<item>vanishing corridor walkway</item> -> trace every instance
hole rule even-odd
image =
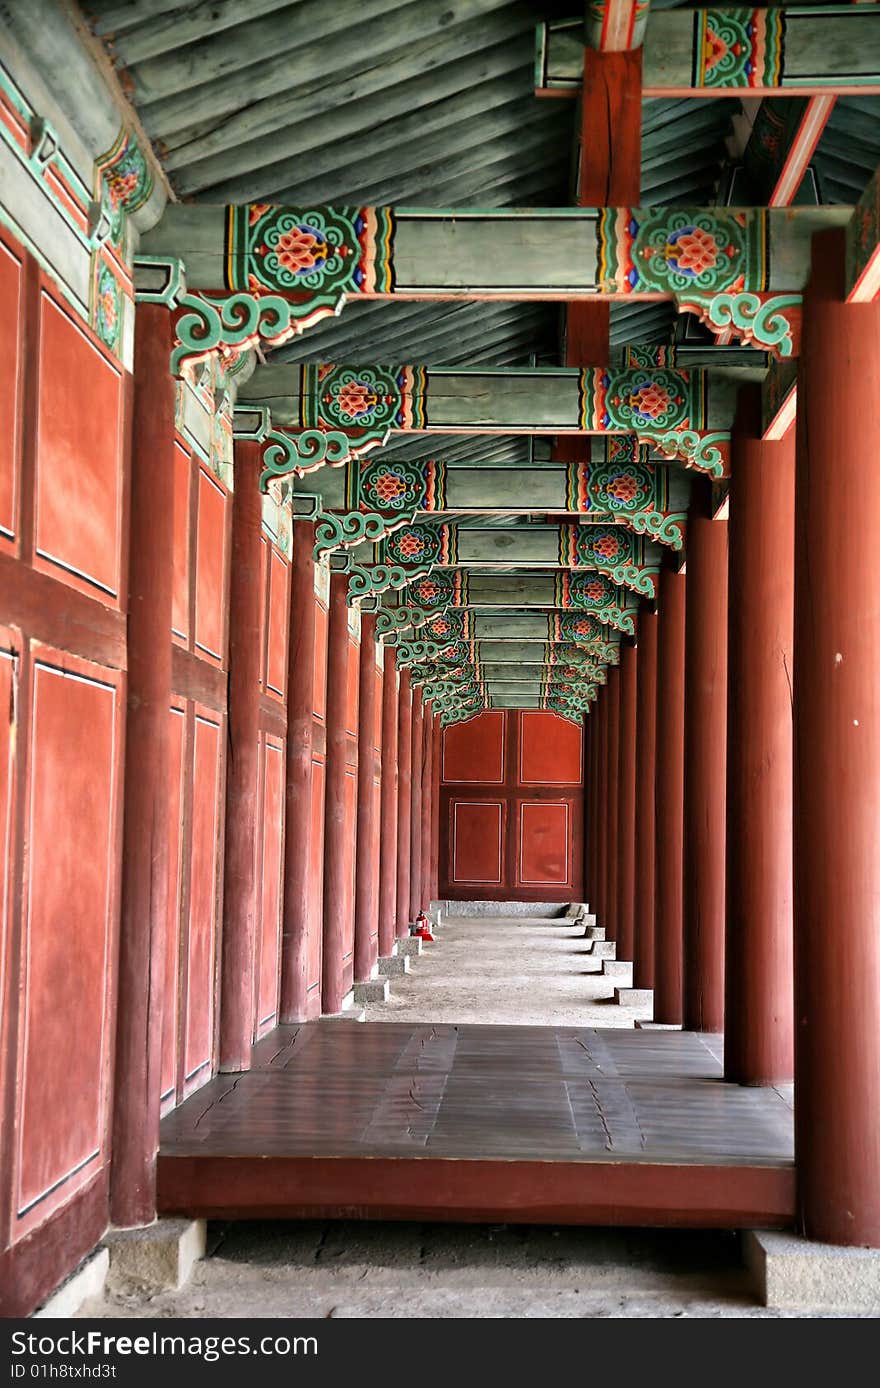
[[[627,981],[602,976],[601,961],[592,957],[582,928],[562,918],[553,919],[518,917],[452,917],[440,927],[435,944],[424,945],[422,955],[411,960],[412,973],[404,978],[393,978],[388,1003],[367,1005],[367,1021],[421,1021],[484,1024],[631,1027],[634,1019],[650,1017],[650,1008],[624,1008],[614,1003],[614,984]]]

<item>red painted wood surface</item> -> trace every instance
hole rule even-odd
[[[285,840],[280,1018],[284,1021],[303,1020],[320,1012],[320,980],[323,841],[324,695],[326,684],[326,609],[316,590],[316,570],[313,558],[314,524],[303,521],[294,528],[288,623],[288,695]]]
[[[736,1083],[753,1084],[791,1081],[793,1074],[794,1019],[793,1015],[792,692],[794,597],[794,527],[795,437],[792,429],[783,441],[762,441],[759,388],[745,388],[740,391],[733,446],[729,531],[728,750],[727,773],[725,964],[725,1076]]]
[[[285,749],[282,739],[264,734],[262,741],[260,777],[261,786],[259,884],[260,909],[258,918],[254,1036],[262,1035],[277,1022],[278,1014],[280,975],[281,883],[284,830],[284,797]]]
[[[410,818],[410,884],[409,903],[407,919],[413,922],[416,918],[422,905],[422,829],[423,761],[424,743],[423,730],[424,712],[421,686],[413,690],[411,728],[411,795]]]
[[[655,928],[655,813],[658,614],[644,605],[638,616],[638,670],[636,748],[635,858],[634,871],[634,987],[654,988]]]
[[[439,801],[439,892],[442,897],[468,899],[570,900],[582,893],[583,871],[582,825],[583,819],[582,727],[544,711],[492,710],[445,729],[441,737],[441,779]]]
[[[321,1012],[338,1013],[353,976],[354,884],[357,777],[357,752],[358,644],[350,636],[346,576],[338,572],[331,577],[330,594],[327,689],[327,743],[324,860],[324,885]]]
[[[655,796],[655,973],[654,1018],[658,1021],[681,1024],[683,1000],[683,832],[685,619],[687,578],[666,565],[660,569],[658,612],[657,730]]]
[[[377,682],[375,628],[375,614],[362,614],[359,681],[359,747],[356,841],[356,866],[354,932],[354,979],[359,982],[368,979],[374,962],[373,943],[378,933],[378,865],[377,846],[378,816],[377,779],[380,769],[377,763],[377,705],[381,716],[381,687]]]
[[[410,834],[411,802],[412,752],[411,732],[412,724],[412,702],[411,677],[408,669],[402,669],[399,678],[398,703],[398,757],[397,876],[395,933],[401,937],[408,934],[409,913],[411,839]]]
[[[0,696],[0,833],[4,849],[0,937],[0,1301],[4,1315],[25,1315],[88,1251],[108,1223],[111,1074],[115,1032],[121,851],[128,548],[128,467],[124,445],[132,383],[21,246],[0,227],[0,281],[4,304],[0,369]]]
[[[880,894],[877,881],[880,804],[880,641],[874,574],[866,569],[880,497],[880,472],[872,464],[880,439],[880,399],[873,385],[880,374],[880,304],[843,304],[845,262],[843,230],[814,237],[811,281],[805,297],[802,354],[799,366],[795,493],[794,786],[796,1092],[795,1143],[799,1188],[799,1226],[809,1239],[880,1247],[880,1072],[876,1044],[880,1033]]]
[[[606,822],[606,834],[604,847],[605,863],[605,883],[604,916],[601,924],[605,925],[608,939],[617,939],[617,909],[619,830],[618,820],[620,693],[620,667],[610,667],[606,686],[607,716],[606,734],[607,740],[607,763],[603,805],[603,811]]]
[[[727,522],[711,519],[708,483],[692,503],[688,523],[688,543],[685,684],[684,798],[684,1023],[688,1029],[715,1032],[723,1030],[724,998],[724,943],[727,673],[727,582],[728,560]]]
[[[638,671],[638,650],[630,644],[623,646],[621,651],[619,733],[617,773],[618,803],[617,904],[616,924],[617,958],[632,961],[634,953],[635,800],[636,792],[636,773],[635,756]]]
[[[378,951],[380,957],[390,956],[396,934],[397,898],[398,806],[398,681],[395,649],[387,646],[384,652],[384,673],[381,714],[382,722],[381,765],[380,828]]]

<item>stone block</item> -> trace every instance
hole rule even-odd
[[[397,943],[397,955],[411,957],[420,955],[423,951],[423,942],[420,937],[412,936],[407,938],[401,938]]]
[[[615,992],[615,1000],[619,1005],[634,1007],[653,1006],[653,989],[645,989],[633,987],[616,987]]]
[[[366,981],[353,984],[354,999],[356,1004],[362,1004],[388,1001],[390,986],[388,978],[384,976],[377,976]]]
[[[391,957],[380,957],[378,962],[380,975],[392,977],[400,976],[409,972],[409,959],[407,955],[399,952]],[[398,940],[398,950],[402,941]]]
[[[807,1312],[834,1311],[880,1315],[880,1250],[816,1243],[789,1232],[763,1231],[745,1231],[743,1235],[743,1252],[753,1291],[762,1304],[771,1308]]]
[[[614,960],[616,957],[616,942],[612,941],[599,940],[595,940],[592,945],[591,953],[594,957],[606,960]]]
[[[632,970],[633,966],[631,961],[622,961],[614,959],[610,959],[606,957],[603,961],[602,973],[607,977],[622,978],[629,978],[631,983]]]
[[[605,941],[606,935],[606,928],[588,924],[585,928],[584,933],[584,938],[588,940],[601,941]]]
[[[206,1221],[167,1218],[143,1228],[110,1231],[103,1242],[109,1253],[108,1286],[136,1285],[158,1289],[178,1289],[188,1281],[195,1263],[204,1256],[206,1240]]]
[[[340,1012],[332,1014],[321,1014],[318,1020],[323,1023],[343,1022],[346,1023],[358,1023],[366,1021],[366,1013],[363,1007],[351,1005],[345,1008]]]
[[[674,1024],[658,1022],[647,1020],[635,1020],[635,1028],[640,1029],[659,1031],[682,1031],[682,1024]]]

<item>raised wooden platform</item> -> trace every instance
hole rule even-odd
[[[791,1103],[784,1093],[733,1086],[722,1082],[718,1039],[690,1033],[505,1026],[314,1022],[275,1030],[255,1047],[251,1071],[216,1078],[163,1121],[158,1173],[159,1202],[162,1212],[217,1217],[344,1217],[727,1227],[787,1225],[795,1213]]]

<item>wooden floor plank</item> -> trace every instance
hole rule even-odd
[[[246,1217],[352,1215],[380,1218],[555,1219],[592,1223],[785,1224],[793,1214],[792,1113],[787,1094],[725,1084],[716,1041],[688,1033],[644,1033],[613,1029],[375,1023],[332,1027],[317,1022],[270,1032],[254,1049],[251,1071],[217,1078],[164,1120],[159,1161],[160,1203],[165,1212]]]

